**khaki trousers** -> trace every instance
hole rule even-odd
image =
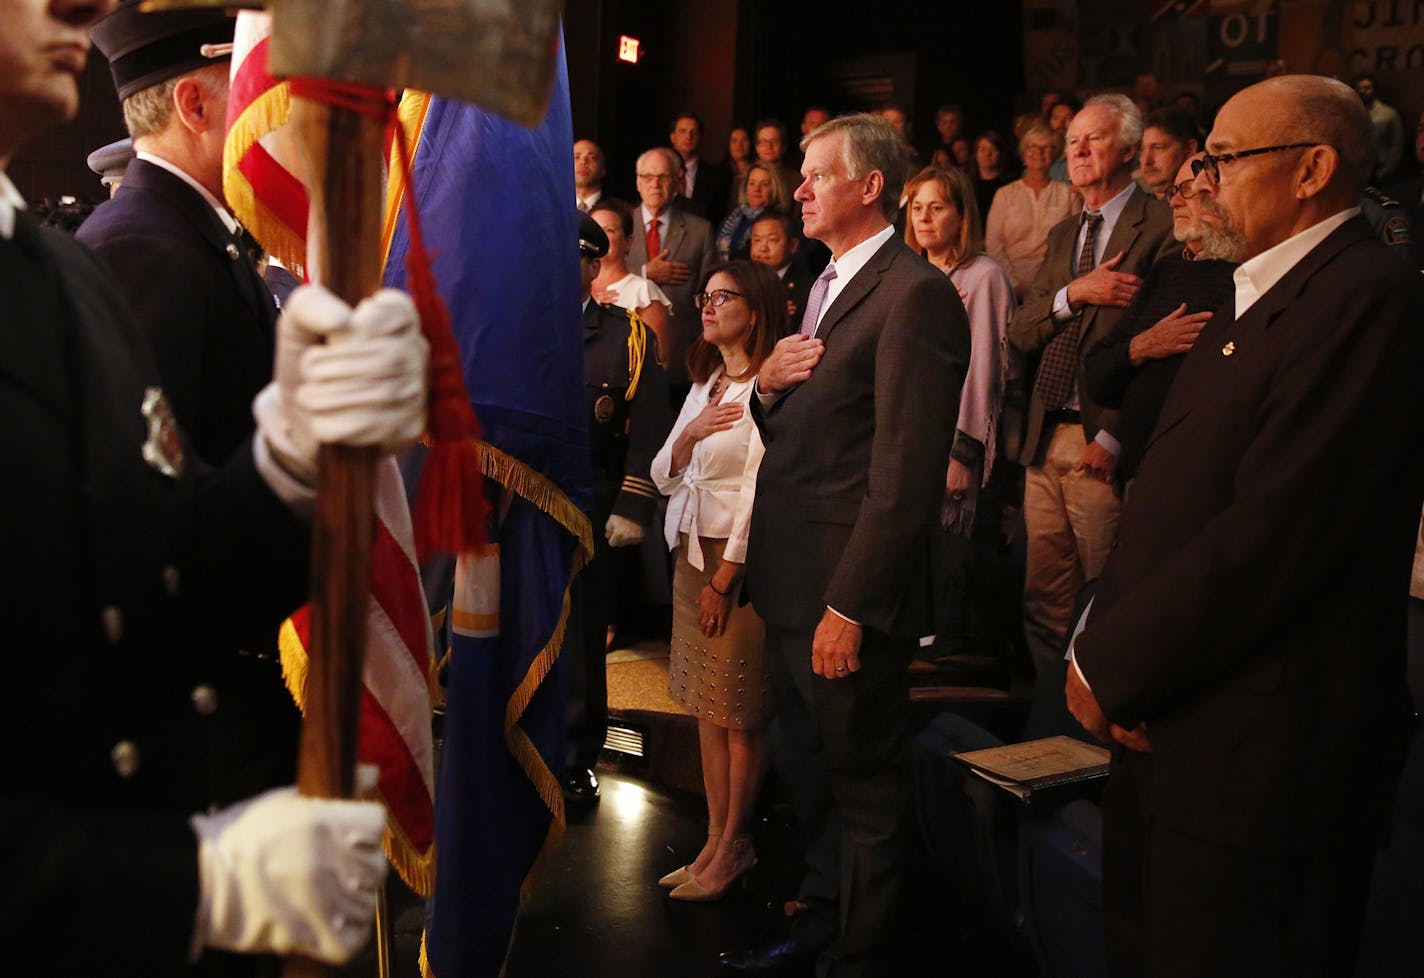
[[[1056,424],[1041,463],[1027,468],[1023,509],[1027,532],[1027,549],[1024,606],[1025,637],[1038,675],[1055,675],[1044,667],[1063,657],[1076,599],[1083,586],[1099,576],[1115,539],[1121,503],[1110,485],[1077,468],[1087,446],[1081,424]]]

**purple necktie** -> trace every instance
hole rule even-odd
[[[822,306],[828,291],[830,283],[837,275],[833,261],[827,265],[825,269],[813,284],[809,294],[806,308],[799,331],[800,336],[811,337],[815,335]]]

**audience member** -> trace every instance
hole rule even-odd
[[[92,152],[87,158],[87,163],[90,169],[100,176],[101,185],[105,187],[109,197],[113,196],[121,185],[124,172],[134,157],[133,141],[129,136],[106,145]]]
[[[761,162],[750,167],[739,191],[737,208],[729,213],[721,225],[716,240],[717,253],[722,262],[748,258],[752,225],[766,210],[785,211],[790,200],[789,192],[784,189],[776,168]]]
[[[807,263],[795,260],[800,256],[800,236],[795,222],[789,215],[770,212],[761,216],[752,227],[750,258],[773,269],[783,284],[787,307],[786,333],[793,333],[799,330],[812,282],[821,269],[805,267]]]
[[[590,212],[591,217],[604,232],[609,242],[608,251],[599,262],[599,272],[592,285],[592,297],[601,305],[613,305],[635,312],[655,332],[661,350],[667,346],[668,319],[671,302],[656,284],[628,269],[627,256],[631,248],[631,237],[634,224],[632,209],[622,201],[605,197]]]
[[[1196,93],[1190,90],[1183,90],[1175,96],[1173,103],[1176,107],[1188,112],[1196,122],[1199,130],[1203,123],[1200,99]]]
[[[690,113],[684,113],[674,118],[668,141],[681,158],[684,178],[678,193],[688,211],[714,224],[720,220],[728,193],[729,182],[724,169],[705,163],[700,156],[700,144],[702,136],[702,124],[698,117]]]
[[[1174,107],[1157,109],[1144,117],[1143,142],[1139,161],[1143,187],[1160,200],[1165,200],[1168,193],[1177,182],[1177,175],[1184,160],[1198,152],[1201,144],[1201,133],[1195,118],[1184,110]]]
[[[576,204],[581,211],[588,213],[603,197],[602,184],[606,174],[603,152],[595,141],[588,139],[579,139],[573,145]]]
[[[956,136],[948,146],[951,165],[968,173],[974,161],[974,154],[969,140],[962,136]]]
[[[768,728],[774,705],[764,649],[764,626],[751,606],[740,598],[752,504],[763,444],[748,408],[758,370],[785,329],[781,284],[771,269],[745,260],[716,268],[696,298],[702,317],[702,335],[691,345],[689,369],[694,385],[673,428],[652,465],[652,478],[669,501],[664,535],[677,556],[673,582],[673,622],[669,656],[669,697],[697,717],[708,818],[707,840],[696,859],[659,880],[676,900],[713,901],[757,862],[751,832],[757,797],[769,755]]]
[[[1105,409],[1079,388],[1081,353],[1112,331],[1136,295],[1143,276],[1158,259],[1176,249],[1169,209],[1133,184],[1130,173],[1141,139],[1141,115],[1124,95],[1093,97],[1068,127],[1069,175],[1085,202],[1082,217],[1063,220],[1049,232],[1044,261],[1009,330],[1010,341],[1025,354],[1039,358],[1033,377],[1021,459],[1027,469],[1024,506],[1027,540],[1024,616],[1025,635],[1038,675],[1046,675],[1062,654],[1073,609],[1082,585],[1097,578],[1114,540],[1120,503],[1112,487],[1118,449],[1116,412]]]
[[[1007,148],[1001,135],[993,130],[987,130],[975,138],[974,145],[974,159],[968,171],[972,179],[978,213],[987,215],[994,196],[999,189],[1013,181],[1008,174]]]
[[[571,620],[578,623],[578,644],[565,672],[567,732],[562,789],[568,805],[590,807],[599,798],[599,785],[593,771],[607,732],[606,660],[608,631],[616,609],[620,582],[631,575],[629,565],[661,498],[650,476],[650,465],[671,424],[666,376],[660,360],[656,337],[624,309],[600,304],[592,298],[592,285],[610,245],[606,235],[590,215],[580,213],[578,227],[583,309],[586,414],[592,475],[594,556],[575,579]],[[660,174],[671,176],[673,161],[665,159]],[[657,149],[643,155],[671,156],[671,150]],[[639,160],[640,176],[646,162]]]
[[[953,162],[953,154],[950,148],[955,140],[963,137],[963,124],[964,112],[958,104],[945,104],[938,107],[935,117],[935,128],[938,135],[938,148],[945,151]]]
[[[971,181],[962,171],[928,168],[915,175],[906,185],[909,208],[905,242],[951,279],[963,298],[969,321],[973,353],[958,406],[958,419],[948,468],[942,522],[952,532],[967,538],[974,524],[979,491],[987,482],[996,458],[998,423],[1011,364],[1005,331],[1016,304],[1011,281],[1001,265],[983,251],[983,234]],[[997,528],[998,512],[984,515]]]
[[[880,110],[880,115],[891,127],[901,139],[912,167],[917,167],[919,158],[914,141],[913,128],[903,107],[897,104],[892,104]]]
[[[636,209],[628,263],[643,276],[660,285],[672,304],[667,347],[661,351],[675,408],[679,408],[690,385],[685,362],[686,350],[700,331],[692,296],[716,259],[712,228],[706,221],[684,211],[674,203],[674,189],[681,162],[670,148],[658,147],[644,152],[636,162],[636,180],[642,206]]]
[[[739,187],[747,169],[756,158],[753,149],[751,136],[745,127],[735,126],[729,133],[726,162],[730,185],[729,193],[734,195]]]
[[[800,174],[785,161],[786,133],[784,125],[776,119],[765,119],[758,122],[755,129],[755,149],[757,159],[774,167],[784,188],[793,189],[801,183]]]
[[[1232,303],[1208,323],[1177,374],[1123,516],[1120,537],[1074,651],[1067,692],[1073,712],[1089,731],[1129,748],[1114,751],[1104,807],[1103,895],[1109,958],[1117,974],[1237,975],[1321,978],[1352,974],[1371,864],[1388,831],[1394,787],[1414,721],[1405,679],[1406,586],[1424,485],[1424,428],[1380,423],[1382,418],[1424,418],[1424,282],[1389,258],[1356,209],[1369,175],[1369,117],[1348,85],[1318,76],[1283,76],[1249,87],[1231,98],[1218,113],[1194,186],[1222,217],[1220,230],[1207,225],[1205,256],[1237,262]]]
[[[826,122],[831,118],[831,113],[824,105],[814,104],[805,109],[801,123],[800,132],[803,137]]]
[[[1403,158],[1404,138],[1402,122],[1397,111],[1377,97],[1374,75],[1366,73],[1356,76],[1354,87],[1369,114],[1372,128],[1372,143],[1374,150],[1374,161],[1369,183],[1380,188],[1395,177]]]
[[[1134,303],[1109,335],[1085,353],[1082,370],[1083,386],[1090,398],[1105,407],[1119,411],[1116,432],[1121,447],[1114,476],[1121,491],[1133,478],[1178,368],[1207,321],[1233,295],[1235,263],[1202,257],[1206,222],[1214,222],[1219,229],[1222,219],[1211,212],[1211,199],[1196,192],[1190,161],[1201,157],[1199,152],[1181,164],[1167,199],[1172,210],[1174,238],[1184,246],[1180,255],[1165,257],[1151,268]]]
[[[1082,107],[1082,103],[1074,96],[1065,96],[1051,108],[1048,114],[1049,126],[1062,134],[1066,144],[1067,132],[1073,118]],[[1067,168],[1067,158],[1065,154],[1054,161],[1049,174],[1052,179],[1071,184]]]
[[[1023,177],[998,189],[989,210],[985,241],[987,253],[1004,267],[1013,283],[1016,297],[1022,299],[1026,294],[1043,260],[1049,229],[1077,211],[1082,202],[1069,185],[1049,178],[1050,165],[1061,155],[1062,135],[1040,123],[1029,129],[1019,141],[1019,153],[1024,165]]]
[[[880,118],[858,114],[829,121],[803,141],[805,179],[798,189],[807,235],[824,241],[835,258],[814,286],[800,334],[781,339],[759,373],[752,407],[767,448],[757,480],[747,558],[747,591],[763,619],[786,761],[783,774],[793,787],[800,834],[807,840],[806,869],[789,938],[769,948],[723,954],[723,965],[745,974],[807,963],[816,956],[822,974],[893,977],[904,973],[895,960],[906,922],[907,873],[913,846],[913,795],[908,748],[908,662],[919,638],[933,628],[929,598],[930,568],[957,401],[969,357],[968,321],[952,284],[895,239],[893,224],[905,174],[900,140]]]

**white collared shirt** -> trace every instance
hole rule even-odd
[[[576,206],[578,206],[586,212],[591,212],[593,208],[601,199],[603,195],[601,189],[593,192],[585,196],[578,196],[576,193]]]
[[[4,172],[0,170],[0,239],[8,240],[13,237],[17,212],[26,209],[26,204],[22,195]]]
[[[1233,273],[1235,285],[1235,317],[1238,321],[1253,304],[1283,277],[1311,251],[1347,221],[1361,212],[1361,208],[1357,206],[1337,213],[1298,233],[1241,264]]]
[[[223,204],[196,180],[176,165],[147,151],[140,151],[135,154],[137,158],[159,167],[174,175],[198,192],[213,209],[230,234],[238,234],[239,224]]]
[[[833,256],[832,263],[835,267],[835,278],[830,280],[825,297],[821,304],[816,327],[809,335],[815,336],[820,324],[838,296],[846,286],[874,255],[895,233],[894,225],[887,225],[885,228],[846,251],[844,255],[837,257]]]

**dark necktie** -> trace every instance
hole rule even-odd
[[[1082,317],[1080,313],[1071,317],[1045,348],[1035,381],[1034,389],[1046,412],[1060,410],[1067,404],[1075,386]],[[1075,269],[1075,278],[1089,273],[1095,266],[1095,247],[1098,230],[1103,218],[1099,212],[1089,211],[1084,214],[1085,234]]]

